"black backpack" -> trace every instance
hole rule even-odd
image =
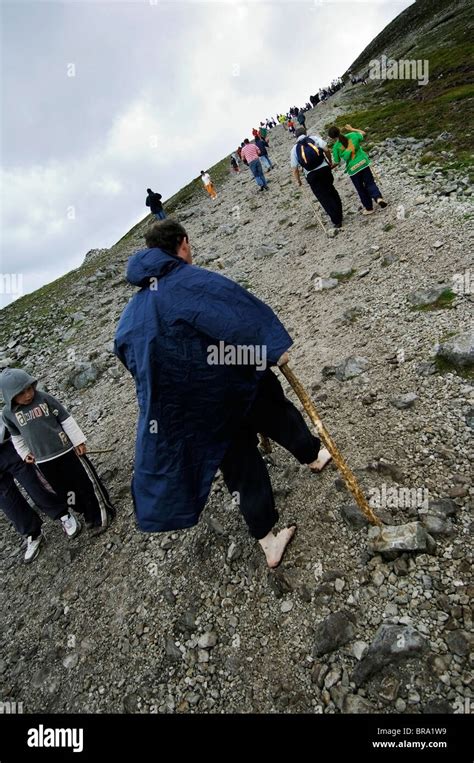
[[[324,155],[323,150],[316,145],[308,136],[297,142],[296,147],[296,151],[298,163],[308,172],[315,169],[321,165],[325,158]]]

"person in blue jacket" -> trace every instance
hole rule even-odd
[[[115,352],[134,378],[139,409],[132,493],[139,529],[150,532],[168,531],[195,526],[204,507],[217,469],[221,470],[226,485],[237,501],[252,536],[260,542],[269,567],[277,567],[296,528],[294,524],[274,535],[273,528],[278,520],[268,471],[258,448],[258,431],[276,441],[314,471],[321,471],[331,456],[310,431],[298,410],[285,398],[281,385],[269,366],[287,362],[291,338],[272,310],[242,287],[227,278],[193,265],[189,239],[184,227],[172,219],[152,224],[145,237],[147,247],[128,259],[127,280],[140,288],[125,308],[116,329]]]

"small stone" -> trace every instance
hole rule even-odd
[[[284,600],[286,601],[283,601],[280,608],[282,613],[286,613],[291,611],[293,607],[293,602],[289,600]]]
[[[332,278],[325,278],[317,277],[313,279],[313,285],[316,291],[320,291],[324,290],[333,289],[339,285],[338,279]]]
[[[77,666],[79,661],[79,654],[77,653],[71,653],[64,658],[63,663],[64,667],[69,668],[73,668]]]
[[[341,671],[337,668],[329,671],[326,676],[324,682],[324,688],[329,689],[335,685],[340,680],[341,676]]]
[[[210,649],[214,647],[217,643],[217,634],[213,631],[208,631],[199,638],[198,642],[198,646],[202,649]]]
[[[391,399],[391,402],[396,408],[401,410],[411,408],[414,404],[418,397],[415,393],[408,393]]]
[[[340,365],[336,366],[335,373],[336,378],[340,381],[345,381],[353,378],[365,372],[369,367],[369,362],[367,358],[355,356],[350,356],[343,361]]]
[[[343,699],[343,712],[349,714],[371,714],[375,712],[373,705],[361,696],[350,694]]]
[[[385,700],[389,702],[393,702],[397,698],[398,690],[400,685],[400,681],[393,675],[389,675],[384,677],[381,682],[378,693]]]
[[[345,582],[343,579],[337,578],[335,581],[334,586],[337,593],[341,593],[343,590],[345,586]]]
[[[443,247],[444,243],[440,240],[436,240],[432,245],[433,248],[436,249]]]
[[[357,641],[352,644],[351,648],[352,654],[357,658],[355,659],[360,660],[368,648],[369,645],[363,641]]]

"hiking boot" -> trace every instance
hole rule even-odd
[[[76,537],[82,530],[82,526],[80,522],[71,514],[67,514],[60,518],[62,524],[63,530],[67,536],[67,537],[71,539]]]
[[[32,535],[27,537],[27,547],[24,558],[24,563],[27,564],[32,562],[39,555],[40,551],[40,547],[44,540],[41,531],[37,538],[33,539]]]
[[[382,208],[386,208],[387,206],[387,202],[382,198],[380,198],[376,200],[376,203]]]

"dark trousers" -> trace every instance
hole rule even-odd
[[[55,491],[68,506],[83,515],[86,521],[96,525],[101,524],[101,507],[95,492],[93,483],[81,461],[74,451],[70,451],[59,457],[39,464],[40,470]]]
[[[350,176],[350,178],[356,189],[363,206],[368,210],[372,210],[373,206],[372,199],[376,200],[383,197],[376,183],[369,167],[367,167],[354,175]]]
[[[340,226],[342,223],[342,203],[339,195],[334,186],[334,180],[333,175],[329,166],[326,166],[321,169],[311,171],[306,177],[307,181],[310,186],[312,191],[335,226]]]
[[[301,414],[285,396],[279,380],[269,369],[261,379],[256,397],[249,411],[226,453],[220,466],[226,486],[231,493],[237,492],[240,509],[249,528],[251,535],[257,539],[262,539],[269,533],[278,520],[271,484],[266,465],[257,447],[259,432],[267,436],[288,450],[302,464],[310,463],[317,458],[321,442],[309,430]]]
[[[11,441],[0,445],[0,507],[21,535],[37,537],[41,530],[42,521],[40,517],[24,498],[14,481],[15,478],[26,491],[37,507],[54,520],[66,514],[68,510],[66,504],[54,493],[44,487],[41,481],[35,466],[25,463],[17,453]]]

